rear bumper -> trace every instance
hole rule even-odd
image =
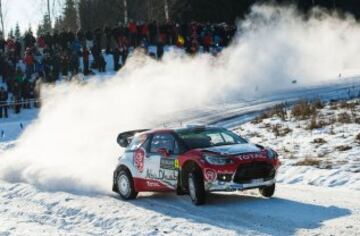
[[[250,189],[258,188],[268,186],[270,186],[276,183],[276,179],[275,178],[269,180],[259,181],[252,183],[248,183],[240,184],[232,182],[225,182],[217,181],[210,183],[206,183],[205,189],[210,192],[223,191],[236,191]]]

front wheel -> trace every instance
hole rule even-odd
[[[203,179],[201,174],[199,171],[195,171],[191,173],[189,173],[188,178],[188,188],[190,197],[194,205],[201,205],[205,203],[205,198],[206,194],[205,192]]]
[[[272,185],[264,187],[259,188],[259,191],[261,195],[267,198],[269,198],[273,196],[275,191],[275,184],[272,184]]]
[[[126,200],[135,199],[138,193],[138,192],[135,191],[133,179],[129,171],[125,170],[120,170],[117,177],[117,184],[118,192],[120,195],[122,199]]]

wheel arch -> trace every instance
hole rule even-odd
[[[181,168],[181,170],[179,176],[180,176],[179,181],[179,186],[182,190],[187,191],[188,189],[188,180],[187,182],[188,174],[190,173],[197,170],[200,172],[201,172],[201,176],[203,176],[201,167],[200,166],[196,161],[192,160],[188,160],[184,162]]]
[[[132,172],[131,171],[131,167],[130,169],[127,165],[123,164],[119,164],[114,172],[113,179],[113,184],[112,189],[114,192],[118,192],[118,190],[116,184],[118,175],[121,170],[123,170],[127,171],[131,174],[132,178],[134,176]]]

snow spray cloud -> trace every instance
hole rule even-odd
[[[65,83],[43,89],[44,102],[37,120],[27,128],[18,141],[16,147],[2,154],[0,168],[0,178],[10,181],[26,182],[47,190],[81,193],[102,193],[109,192],[111,188],[112,173],[121,150],[115,141],[118,132],[126,130],[151,127],[170,117],[176,112],[218,102],[230,96],[253,96],[265,91],[269,92],[290,86],[293,79],[305,84],[332,78],[345,69],[359,68],[360,64],[360,26],[349,16],[343,19],[315,10],[313,15],[305,19],[293,7],[278,7],[263,5],[253,7],[251,12],[245,20],[239,23],[239,32],[233,43],[216,58],[203,54],[193,57],[176,52],[166,53],[162,61],[156,61],[137,52],[129,60],[124,69],[111,79],[92,79],[85,84],[73,83]]]

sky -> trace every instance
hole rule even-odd
[[[36,32],[37,26],[41,21],[42,17],[46,12],[46,0],[2,0],[3,2],[4,13],[5,23],[5,32],[9,32],[11,28],[15,28],[16,23],[18,22],[20,26],[22,32],[26,31],[29,27],[30,23],[34,32]],[[55,0],[51,0],[52,3]]]

